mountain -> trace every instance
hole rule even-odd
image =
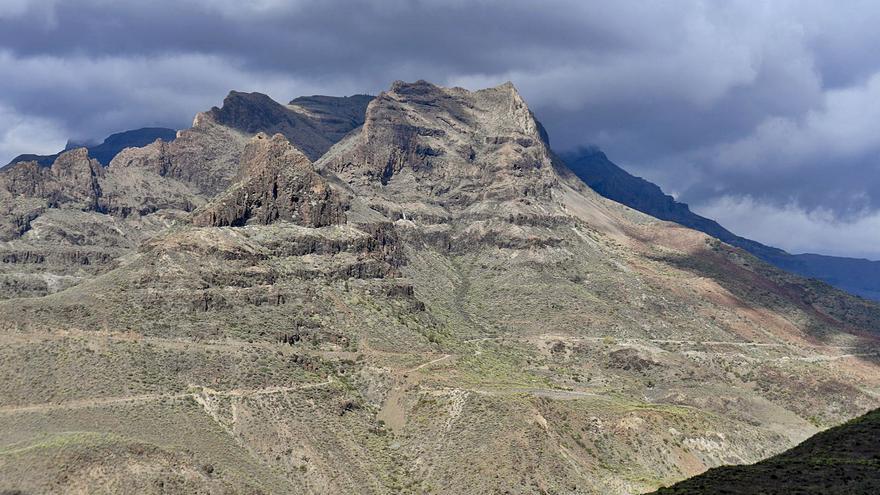
[[[691,212],[688,205],[676,201],[654,184],[628,173],[609,160],[604,153],[595,148],[585,148],[562,155],[565,161],[584,182],[603,196],[660,219],[674,222],[701,231],[732,245],[742,248],[772,265],[805,277],[818,279],[856,295],[875,300],[880,300],[880,261],[809,254],[793,254],[735,235],[714,221]]]
[[[102,143],[94,145],[85,145],[81,146],[70,142],[64,151],[51,155],[45,155],[25,154],[17,156],[8,165],[23,162],[35,162],[42,166],[49,166],[65,151],[78,148],[87,148],[89,156],[105,166],[122,150],[129,147],[141,147],[160,139],[170,142],[176,138],[176,130],[164,128],[143,128],[114,134],[106,138]]]
[[[286,132],[305,149],[320,153],[362,123],[370,97],[302,97],[284,106],[264,95],[232,91],[222,105],[197,115],[192,128],[171,134],[173,139],[151,139],[153,130],[114,134],[99,147],[72,149],[61,153],[47,165],[36,161],[17,162],[0,169],[0,252],[5,262],[0,266],[0,297],[46,294],[64,289],[89,277],[114,268],[118,259],[131,252],[146,238],[184,219],[188,214],[228,188],[236,178],[239,162],[250,138],[260,132]],[[84,180],[89,181],[91,204],[82,204],[83,186],[57,174],[55,164],[74,162]],[[104,167],[96,158],[120,147],[124,148]],[[139,140],[141,147],[125,147]]]
[[[754,494],[777,495],[798,494],[870,494],[880,492],[880,446],[876,441],[880,432],[880,410],[875,410],[865,415],[815,435],[792,449],[752,465],[744,466],[726,466],[711,469],[705,473],[656,492],[663,495],[734,494],[749,495]]]
[[[632,493],[650,491],[724,464],[753,463],[795,445],[819,431],[880,407],[879,306],[817,281],[797,277],[703,233],[654,218],[603,197],[582,183],[548,147],[548,136],[512,83],[473,92],[419,81],[397,82],[358,109],[362,99],[300,98],[285,106],[260,95],[231,93],[222,106],[202,113],[175,140],[124,150],[105,168],[77,149],[48,169],[29,162],[0,171],[0,205],[7,220],[0,252],[0,491],[32,493]]]

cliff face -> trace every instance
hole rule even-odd
[[[125,151],[97,178],[103,210],[91,211],[86,187],[70,199],[87,209],[49,206],[45,199],[16,196],[15,209],[42,202],[27,231],[3,245],[0,312],[0,439],[0,480],[17,480],[7,488],[35,492],[61,491],[73,481],[114,492],[160,486],[168,492],[295,493],[431,493],[635,493],[650,490],[722,464],[750,462],[775,454],[822,429],[880,406],[880,365],[877,335],[880,307],[822,284],[793,276],[702,233],[648,216],[601,196],[577,179],[549,150],[547,137],[512,84],[474,92],[422,82],[397,83],[367,104],[361,121],[352,101],[310,97],[279,106],[261,96],[233,94],[223,108],[202,114],[173,141]],[[314,161],[305,148],[322,132],[329,149]],[[87,185],[84,174],[68,172],[76,184]]]
[[[98,199],[101,195],[99,181],[104,174],[104,170],[97,161],[89,159],[87,150],[81,148],[61,154],[50,167],[44,167],[35,162],[24,162],[2,169],[0,176],[0,187],[4,188],[10,195],[24,199],[35,199],[44,200],[48,207],[78,207],[84,209],[98,209]]]
[[[50,167],[44,167],[35,162],[22,162],[0,169],[0,210],[3,214],[0,223],[0,240],[10,240],[18,237],[30,228],[30,222],[48,208],[64,208],[88,211],[98,211],[102,208],[100,178],[104,176],[104,169],[97,161],[89,159],[86,149],[78,149],[62,153]]]

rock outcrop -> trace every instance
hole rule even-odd
[[[23,162],[2,169],[0,176],[0,186],[13,197],[25,199],[40,199],[46,201],[46,207],[72,207],[87,210],[98,210],[101,192],[99,178],[104,175],[104,169],[97,161],[89,158],[87,149],[81,148],[62,153],[49,167],[42,166],[35,162]]]
[[[19,237],[30,228],[30,223],[47,209],[54,208],[76,209],[86,211],[100,211],[102,207],[100,179],[105,173],[104,169],[97,161],[89,159],[87,149],[76,149],[61,154],[50,167],[43,166],[36,162],[21,162],[0,169],[0,240],[8,240]]]
[[[194,214],[193,223],[202,226],[240,226],[250,222],[266,225],[276,221],[282,220],[309,227],[319,227],[345,222],[344,206],[338,195],[314,169],[306,156],[287,141],[283,135],[277,134],[271,137],[260,132],[248,145],[241,158],[241,169],[236,183],[209,204]]]

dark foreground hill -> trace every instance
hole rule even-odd
[[[656,495],[800,495],[867,495],[880,493],[880,409],[874,411],[841,425],[815,435],[797,446],[783,453],[751,465],[739,466],[725,466],[711,469],[703,474],[657,491]]]
[[[563,158],[574,173],[599,194],[660,219],[672,221],[708,234],[729,244],[742,248],[768,263],[801,276],[818,279],[856,295],[880,301],[880,261],[813,254],[793,254],[737,235],[727,230],[715,221],[693,213],[686,204],[675,201],[671,196],[665,194],[657,185],[638,177],[633,176],[609,160],[604,153],[595,148],[587,148],[564,154]]]

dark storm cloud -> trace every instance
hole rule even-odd
[[[880,248],[866,251],[861,233],[880,211],[880,133],[875,132],[880,113],[880,31],[880,8],[873,2],[746,1],[612,2],[497,0],[404,1],[158,0],[137,3],[106,0],[4,0],[0,16],[0,162],[24,151],[53,151],[67,138],[99,138],[113,131],[147,125],[186,126],[194,113],[219,103],[229,89],[263,91],[282,101],[303,94],[377,93],[396,79],[423,79],[475,88],[513,80],[548,128],[555,147],[562,149],[597,143],[622,165],[655,181],[701,210],[743,225],[743,232],[768,239],[782,226],[756,227],[742,220],[756,215],[799,226],[809,243],[784,245],[793,249],[842,250],[880,256]],[[807,232],[827,232],[831,225],[844,246]],[[871,241],[880,247],[880,228]]]
[[[250,70],[309,72],[317,77],[366,74],[374,81],[386,69],[413,65],[445,77],[451,73],[496,73],[514,67],[537,69],[551,62],[539,56],[573,50],[573,43],[597,52],[627,46],[626,35],[603,28],[601,20],[565,15],[567,11],[537,9],[527,2],[415,2],[411,1],[351,2],[328,1],[300,2],[185,2],[164,0],[118,3],[94,0],[59,2],[49,11],[44,7],[26,9],[18,16],[0,22],[0,45],[23,57],[45,54],[72,56],[84,53],[94,56],[158,56],[176,53],[199,53],[231,57]]]

